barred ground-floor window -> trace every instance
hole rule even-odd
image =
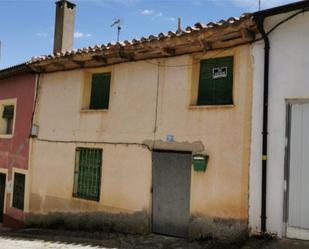
[[[99,201],[100,197],[101,177],[102,155],[102,149],[92,148],[77,148],[76,151],[75,163],[74,180],[73,196],[76,197],[90,200]]]

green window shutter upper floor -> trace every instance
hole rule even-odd
[[[224,105],[233,104],[233,57],[231,56],[229,57],[218,58],[203,60],[200,63],[200,72],[199,81],[198,96],[197,105]],[[214,71],[218,71],[222,73],[223,71],[226,72],[225,76],[220,76],[216,77]]]
[[[90,105],[90,109],[108,109],[109,105],[110,85],[111,77],[111,73],[102,73],[100,74],[93,74],[92,77],[91,92]]]

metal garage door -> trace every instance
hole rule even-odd
[[[295,103],[290,106],[290,138],[289,142],[290,146],[289,153],[289,164],[288,177],[289,181],[288,188],[288,206],[287,229],[287,237],[302,239],[309,239],[309,103]]]
[[[190,191],[191,173],[191,153],[160,151],[154,151],[153,154],[153,232],[180,237],[188,237],[189,215]]]

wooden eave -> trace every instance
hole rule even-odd
[[[37,72],[51,72],[84,68],[99,67],[128,62],[151,59],[169,57],[205,51],[226,48],[240,45],[254,41],[257,30],[256,26],[251,16],[233,24],[227,24],[211,28],[207,28],[195,30],[184,31],[181,33],[170,33],[165,36],[151,36],[148,38],[143,38],[139,41],[134,40],[120,44],[111,45],[99,47],[91,47],[78,51],[73,51],[60,55],[53,55],[47,56],[42,59],[31,61],[28,65],[33,70]]]

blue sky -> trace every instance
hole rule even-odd
[[[233,16],[238,16],[242,13],[256,11],[258,8],[258,0],[72,0],[77,6],[77,10],[75,28],[74,48],[77,48],[116,41],[116,29],[111,28],[110,25],[116,18],[120,18],[123,23],[120,40],[131,39],[176,29],[177,27],[177,18],[181,16],[184,29],[187,25],[193,25],[197,22],[201,22],[206,23],[212,21],[216,21]],[[1,49],[0,68],[8,67],[28,60],[37,55],[51,54],[53,46],[53,33],[55,9],[55,0],[0,0],[0,31]],[[296,1],[290,0],[262,0],[262,8],[267,8]]]

